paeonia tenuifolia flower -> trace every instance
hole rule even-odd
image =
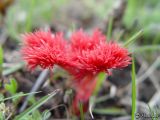
[[[69,41],[65,40],[62,33],[57,33],[53,34],[49,31],[45,32],[40,30],[33,33],[30,33],[23,35],[23,43],[21,51],[22,51],[22,55],[24,59],[27,63],[29,68],[33,69],[38,66],[40,66],[43,68],[52,68],[56,65],[58,65],[66,70],[74,76],[73,85],[76,91],[76,94],[73,103],[72,107],[75,114],[79,115],[79,108],[78,103],[80,102],[84,104],[84,111],[87,111],[88,107],[88,102],[89,98],[94,90],[96,86],[96,81],[97,83],[96,77],[98,73],[103,72],[109,73],[109,69],[118,69],[123,68],[127,66],[131,63],[131,59],[129,55],[130,54],[126,48],[122,47],[117,43],[112,41],[107,43],[106,38],[98,29],[94,30],[92,35],[86,34],[81,28],[79,31],[73,32],[71,36]]]

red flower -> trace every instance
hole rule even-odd
[[[131,60],[129,53],[127,49],[122,47],[115,42],[111,42],[107,43],[105,37],[99,30],[95,30],[92,35],[87,34],[80,30],[73,33],[70,39],[70,43],[66,43],[63,37],[62,33],[53,34],[50,32],[46,32],[40,31],[24,35],[24,43],[22,48],[22,52],[24,60],[28,63],[28,66],[32,69],[37,66],[41,66],[43,68],[52,68],[55,64],[61,66],[74,76],[73,85],[76,91],[76,94],[73,103],[72,107],[75,114],[79,115],[79,108],[78,104],[80,100],[84,105],[84,111],[86,111],[88,107],[88,102],[89,98],[92,94],[95,88],[97,80],[95,79],[97,74],[100,72],[104,72],[108,73],[109,69],[119,69],[128,66]]]
[[[122,48],[116,43],[102,43],[100,44],[95,46],[93,49],[89,50],[73,51],[74,52],[73,57],[75,61],[74,61],[79,69],[88,73],[96,74],[100,72],[108,72],[109,69],[122,68],[128,66],[130,63],[131,58],[127,55],[129,55],[128,51],[124,48]]]
[[[95,29],[92,35],[87,35],[89,34],[84,33],[82,29],[80,29],[80,30],[73,33],[71,37],[71,46],[72,50],[78,51],[87,50],[93,49],[94,47],[102,42],[105,42],[106,40],[105,36],[97,29]]]
[[[27,63],[29,67],[30,68],[32,69],[38,66],[40,66],[43,68],[51,68],[55,65],[53,64],[63,65],[67,64],[67,60],[65,55],[66,53],[66,43],[63,37],[63,35],[62,33],[52,34],[50,31],[46,32],[41,31],[37,31],[37,32],[26,34],[23,36],[24,42],[22,49],[22,54],[24,59]]]
[[[100,72],[108,72],[109,69],[122,68],[128,66],[130,63],[131,58],[129,56],[128,50],[119,46],[117,43],[113,42],[107,43],[105,40],[105,36],[101,34],[101,32],[97,30],[90,36],[87,34],[86,34],[81,30],[72,35],[71,40],[71,60],[69,61],[74,61],[71,63],[74,63],[78,69],[78,70],[72,72],[74,75],[81,79],[81,77],[85,76],[85,74],[96,74]]]
[[[98,73],[103,72],[109,73],[110,68],[111,69],[119,69],[128,66],[130,63],[131,58],[129,57],[129,53],[127,49],[120,47],[117,43],[113,42],[111,42],[107,43],[105,39],[104,35],[102,35],[100,31],[96,30],[92,35],[88,35],[81,30],[72,35],[71,40],[71,60],[76,66],[76,72],[71,69],[71,73],[75,76],[76,79],[74,83],[75,88],[77,92],[75,98],[73,102],[73,106],[75,113],[79,115],[78,103],[79,101],[85,105],[87,106],[88,102],[89,99],[96,86],[96,81],[95,77]],[[86,110],[86,106],[84,110],[85,112]]]

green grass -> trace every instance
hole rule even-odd
[[[150,116],[152,120],[158,120],[159,118],[159,108],[155,107],[154,106],[154,110],[148,105]]]
[[[2,73],[3,76],[6,76],[15,72],[20,69],[24,66],[24,65],[23,61],[22,63],[15,64],[14,66],[7,69],[4,69]]]
[[[37,101],[33,104],[27,109],[23,112],[18,114],[19,115],[7,116],[6,115],[6,109],[9,108],[5,105],[5,101],[10,100],[16,99],[22,97],[22,96],[26,96],[32,94],[38,93],[40,92],[26,93],[17,93],[14,95],[10,97],[6,98],[4,98],[4,97],[1,93],[0,100],[0,104],[1,102],[0,107],[2,108],[1,111],[3,108],[3,112],[4,113],[0,112],[0,120],[6,120],[11,118],[15,120],[48,120],[48,118],[49,118],[51,114],[49,110],[45,110],[44,112],[39,112],[38,109],[40,107],[46,102],[53,97],[59,92],[59,89],[56,90],[52,92],[53,93],[47,95],[43,97],[39,100]],[[11,115],[14,113],[10,113]]]
[[[106,73],[102,72],[100,73],[99,73],[96,79],[97,79],[97,82],[96,87],[93,94],[95,97],[97,95],[106,77]]]
[[[18,89],[18,84],[16,80],[17,79],[11,78],[10,81],[11,82],[7,84],[7,82],[4,86],[4,88],[12,95],[16,94]]]
[[[3,63],[3,49],[1,45],[0,46],[0,77],[2,75]]]
[[[110,40],[111,39],[112,31],[113,22],[113,18],[111,17],[110,17],[108,25],[107,36],[107,40]]]
[[[13,120],[21,120],[31,113],[37,109],[50,99],[54,96],[56,95],[59,90],[57,90],[53,92],[52,93],[47,95],[43,97],[38,101],[30,107],[20,114],[21,115],[15,116],[17,117]]]
[[[136,106],[136,79],[135,66],[135,62],[133,57],[132,59],[132,120],[135,120]]]
[[[109,107],[111,108],[98,108],[93,110],[93,112],[97,114],[108,115],[127,115],[127,113],[124,109],[120,108],[111,107],[113,108]]]
[[[148,105],[150,116],[151,114],[151,119],[154,120],[154,112],[149,105]]]
[[[35,94],[40,92],[33,92],[31,93],[20,93],[18,94],[17,92],[17,94],[10,97],[5,98],[1,99],[0,98],[0,102],[3,102],[7,100],[11,100],[12,99],[21,97],[30,95],[31,94]]]
[[[126,28],[132,31],[136,31],[143,28],[144,30],[143,39],[144,37],[143,41],[140,42],[143,44],[159,44],[160,42],[160,36],[158,32],[158,31],[160,27],[159,20],[160,22],[160,17],[159,13],[160,9],[160,2],[157,0],[128,0],[127,3],[126,10],[125,8],[125,13],[123,17],[123,22]],[[150,12],[145,12],[148,11]],[[154,40],[151,40],[152,39]]]
[[[81,120],[85,120],[84,117],[83,105],[80,101],[79,103],[80,113],[80,118]]]
[[[134,46],[133,50],[129,50],[133,53],[145,52],[150,51],[160,51],[160,45],[143,45],[145,46],[135,47]]]
[[[134,41],[138,39],[136,38],[138,38],[142,35],[143,31],[144,30],[141,30],[136,33],[131,37],[129,37],[131,38],[127,40],[123,45],[126,47],[127,47],[134,42],[136,42]]]

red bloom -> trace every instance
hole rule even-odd
[[[128,50],[119,46],[116,42],[111,42],[107,43],[105,39],[104,35],[102,35],[100,31],[97,30],[91,35],[86,34],[81,30],[72,35],[71,40],[71,60],[76,66],[77,70],[75,71],[71,70],[72,74],[76,77],[75,84],[75,88],[77,92],[75,98],[73,102],[73,107],[76,114],[79,114],[78,104],[78,101],[80,101],[85,105],[87,106],[89,98],[94,90],[96,86],[96,82],[95,77],[98,73],[103,72],[109,73],[109,69],[113,69],[127,67],[130,62],[131,58],[129,56]],[[86,111],[86,106],[85,109]]]
[[[40,66],[43,68],[51,68],[55,65],[53,64],[64,65],[67,63],[66,55],[65,57],[66,51],[66,43],[64,40],[63,35],[62,33],[52,34],[50,31],[46,32],[40,31],[38,31],[34,33],[30,33],[23,36],[24,42],[22,49],[22,54],[24,59],[28,64],[29,68],[33,69],[34,68],[39,65]]]
[[[72,50],[76,51],[89,50],[94,48],[94,47],[102,42],[105,42],[106,40],[105,36],[97,29],[95,30],[94,31],[92,35],[87,35],[89,34],[84,33],[82,29],[80,29],[80,30],[73,33],[71,37],[71,46]]]
[[[105,40],[105,36],[101,34],[101,32],[97,30],[90,36],[87,34],[83,33],[83,31],[81,30],[72,35],[71,40],[71,62],[72,60],[78,70],[76,71],[71,72],[76,76],[81,79],[81,77],[85,76],[85,74],[96,74],[100,72],[108,72],[109,69],[122,68],[128,66],[130,63],[131,58],[128,56],[129,54],[127,49],[120,47],[117,43],[113,42],[107,43]]]
[[[72,51],[74,52],[73,57],[75,61],[78,68],[83,71],[91,73],[96,74],[100,72],[108,72],[109,69],[122,68],[128,66],[130,63],[131,58],[127,55],[129,55],[128,51],[124,48],[121,48],[118,44],[114,43],[103,43],[94,47],[93,49],[89,50],[83,50],[76,52],[78,51]]]
[[[52,68],[56,64],[62,67],[71,73],[75,78],[73,82],[74,87],[76,91],[76,94],[73,103],[72,107],[75,114],[79,114],[78,101],[82,102],[85,106],[84,107],[85,112],[88,107],[88,100],[95,88],[97,80],[95,79],[96,75],[100,72],[104,72],[108,73],[109,69],[119,69],[128,66],[131,60],[128,50],[120,46],[116,42],[111,42],[107,43],[105,37],[99,30],[95,30],[93,34],[91,35],[85,33],[81,30],[78,31],[73,33],[70,39],[70,43],[66,43],[63,37],[62,33],[55,34],[55,35],[50,32],[46,32],[40,31],[24,35],[24,42],[22,50],[23,57],[28,64],[28,66],[32,69],[39,65],[43,68]]]

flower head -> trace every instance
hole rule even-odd
[[[105,42],[106,38],[98,29],[95,29],[92,35],[87,34],[84,32],[83,31],[81,28],[80,30],[73,33],[71,37],[71,46],[72,50],[80,51],[83,50],[89,50],[94,48],[94,47],[102,42]]]
[[[64,65],[65,65],[67,60],[65,55],[66,51],[66,43],[63,37],[63,34],[61,33],[53,34],[49,31],[47,32],[41,31],[37,31],[37,32],[26,34],[23,36],[24,42],[22,49],[22,54],[24,59],[27,63],[29,67],[30,68],[32,69],[38,66],[40,66],[43,68],[51,68],[55,65],[53,64]]]
[[[73,101],[72,107],[75,112],[74,113],[78,115],[79,113],[79,108],[78,103],[81,102],[85,105],[85,111],[87,110],[89,97],[91,96],[96,86],[97,79],[95,79],[98,73],[103,72],[109,73],[109,69],[120,69],[125,67],[129,65],[131,60],[129,53],[127,49],[122,47],[115,42],[107,42],[105,37],[97,28],[92,35],[87,34],[82,31],[84,30],[80,30],[75,32],[71,35],[70,41],[68,44],[64,39],[62,33],[53,34],[49,31],[47,32],[39,31],[32,33],[24,35],[23,40],[24,38],[24,43],[22,49],[22,54],[24,59],[28,64],[28,66],[32,69],[40,65],[43,68],[52,68],[55,64],[60,66],[67,70],[68,72],[74,76],[73,85],[76,91],[75,97]]]
[[[96,45],[96,47],[91,50],[83,50],[79,52],[75,51],[76,56],[74,56],[75,61],[77,65],[77,66],[80,70],[95,74],[101,72],[108,72],[109,69],[113,69],[126,67],[130,62],[131,58],[127,55],[129,55],[128,51],[124,48],[122,48],[116,43],[104,43],[102,44]]]
[[[96,74],[100,72],[105,72],[109,73],[108,70],[111,69],[122,68],[128,66],[130,63],[131,58],[129,57],[129,53],[127,49],[122,47],[116,43],[115,42],[111,42],[107,43],[105,40],[105,37],[100,31],[96,30],[92,35],[88,35],[81,30],[72,35],[71,40],[71,61],[75,64],[79,71],[75,71],[75,76],[79,76],[77,78],[81,78],[80,76],[84,76],[84,74]]]
[[[95,79],[97,74],[101,72],[104,72],[109,73],[110,68],[111,69],[119,69],[128,66],[130,63],[131,57],[130,59],[129,53],[127,49],[122,47],[116,43],[114,42],[108,42],[107,44],[105,36],[98,30],[96,30],[92,35],[88,35],[81,30],[72,34],[70,47],[71,49],[71,58],[70,58],[72,62],[76,65],[76,70],[70,72],[74,75],[76,79],[74,85],[77,92],[75,98],[73,102],[73,106],[75,113],[79,115],[78,103],[79,101],[83,103],[83,104],[87,106],[88,105],[88,101],[94,90],[96,86],[97,79]],[[86,106],[84,110],[86,111]]]

